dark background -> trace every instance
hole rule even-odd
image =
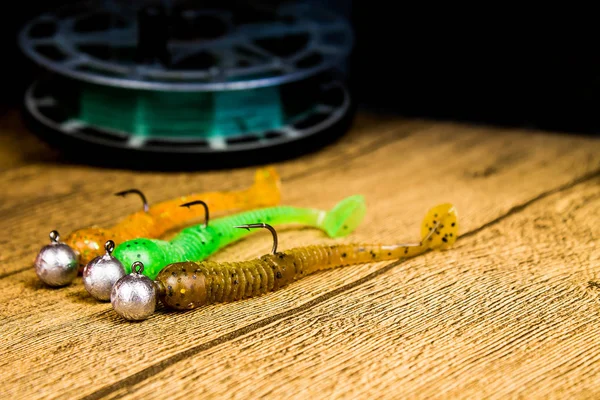
[[[521,9],[508,12],[491,9],[485,12],[469,9],[461,10],[437,9],[432,6],[425,10],[418,10],[396,2],[356,1],[352,3],[332,0],[332,6],[349,15],[354,26],[356,42],[351,64],[353,94],[362,108],[380,112],[392,112],[400,115],[471,121],[512,126],[521,126],[594,135],[600,130],[598,115],[600,80],[596,22],[559,15],[552,20],[538,13],[527,15]],[[18,105],[25,86],[33,79],[35,69],[21,55],[16,45],[16,33],[30,17],[67,2],[61,1],[27,2],[5,2],[0,18],[2,62],[0,100],[4,108]]]

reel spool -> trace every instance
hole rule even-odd
[[[128,2],[100,2],[87,1],[40,16],[27,24],[20,33],[19,44],[26,55],[50,73],[50,77],[34,82],[25,93],[24,110],[35,131],[48,141],[89,162],[102,150],[110,151],[116,158],[152,164],[160,157],[160,169],[168,167],[165,163],[201,165],[200,159],[213,167],[244,163],[265,162],[296,155],[327,143],[346,130],[351,122],[353,107],[344,72],[353,41],[351,28],[345,19],[329,11],[305,3],[291,3],[269,8],[257,6],[205,7],[198,9],[182,4],[135,6]]]

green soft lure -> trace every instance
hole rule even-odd
[[[235,228],[235,226],[260,222],[269,224],[273,226],[287,224],[300,224],[323,230],[330,237],[343,237],[355,230],[362,221],[366,212],[365,198],[359,194],[343,199],[330,211],[308,208],[301,208],[289,206],[281,206],[259,209],[224,217],[211,221],[207,227],[203,224],[185,228],[175,237],[169,241],[145,238],[139,238],[123,242],[115,249],[113,254],[125,267],[127,274],[131,273],[131,265],[138,261],[144,264],[143,274],[152,279],[156,277],[163,267],[176,262],[192,261],[197,262],[201,261],[225,247],[250,234],[250,231]]]

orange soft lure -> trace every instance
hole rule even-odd
[[[104,253],[104,245],[110,239],[117,245],[122,242],[140,237],[153,238],[159,238],[167,232],[199,217],[204,216],[204,209],[200,207],[184,208],[182,204],[199,200],[204,201],[212,212],[238,211],[278,205],[280,201],[280,177],[274,168],[268,167],[257,170],[255,176],[255,182],[252,187],[239,191],[209,192],[185,196],[159,203],[151,207],[145,205],[145,209],[130,215],[114,226],[109,228],[91,227],[74,231],[63,241],[77,253],[80,273],[88,262]]]

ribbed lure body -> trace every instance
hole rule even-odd
[[[113,255],[126,266],[127,273],[131,273],[130,266],[139,260],[144,266],[144,275],[154,279],[162,268],[169,264],[186,261],[201,261],[224,247],[233,243],[253,232],[235,227],[240,225],[263,222],[274,226],[288,224],[297,224],[321,229],[331,237],[342,237],[352,232],[363,220],[366,210],[366,205],[363,197],[358,195],[348,197],[340,202],[330,211],[316,209],[287,206],[272,207],[249,211],[217,219],[211,220],[208,227],[203,224],[183,229],[179,234],[169,241],[153,239],[136,239],[122,243],[115,250]]]
[[[92,227],[75,231],[68,236],[64,242],[72,248],[79,256],[79,267],[81,272],[87,263],[97,256],[104,254],[104,244],[109,240],[113,240],[117,245],[126,241],[140,237],[151,238],[157,238],[169,231],[204,216],[204,209],[200,207],[184,208],[182,204],[196,200],[201,200],[205,202],[212,213],[246,210],[261,207],[266,207],[278,205],[281,197],[280,188],[280,177],[273,167],[256,170],[254,185],[248,189],[237,191],[209,192],[185,196],[159,203],[149,208],[147,212],[143,210],[130,215],[112,227],[106,228]]]
[[[160,272],[156,279],[161,301],[168,307],[180,310],[191,309],[220,302],[229,302],[262,295],[285,286],[296,280],[321,270],[356,264],[414,257],[431,249],[436,250],[448,249],[456,240],[458,235],[457,212],[449,203],[431,209],[422,223],[422,242],[415,244],[381,245],[377,244],[348,244],[321,246],[310,246],[262,256],[258,259],[246,261],[221,263],[211,262],[183,262],[169,265]]]

